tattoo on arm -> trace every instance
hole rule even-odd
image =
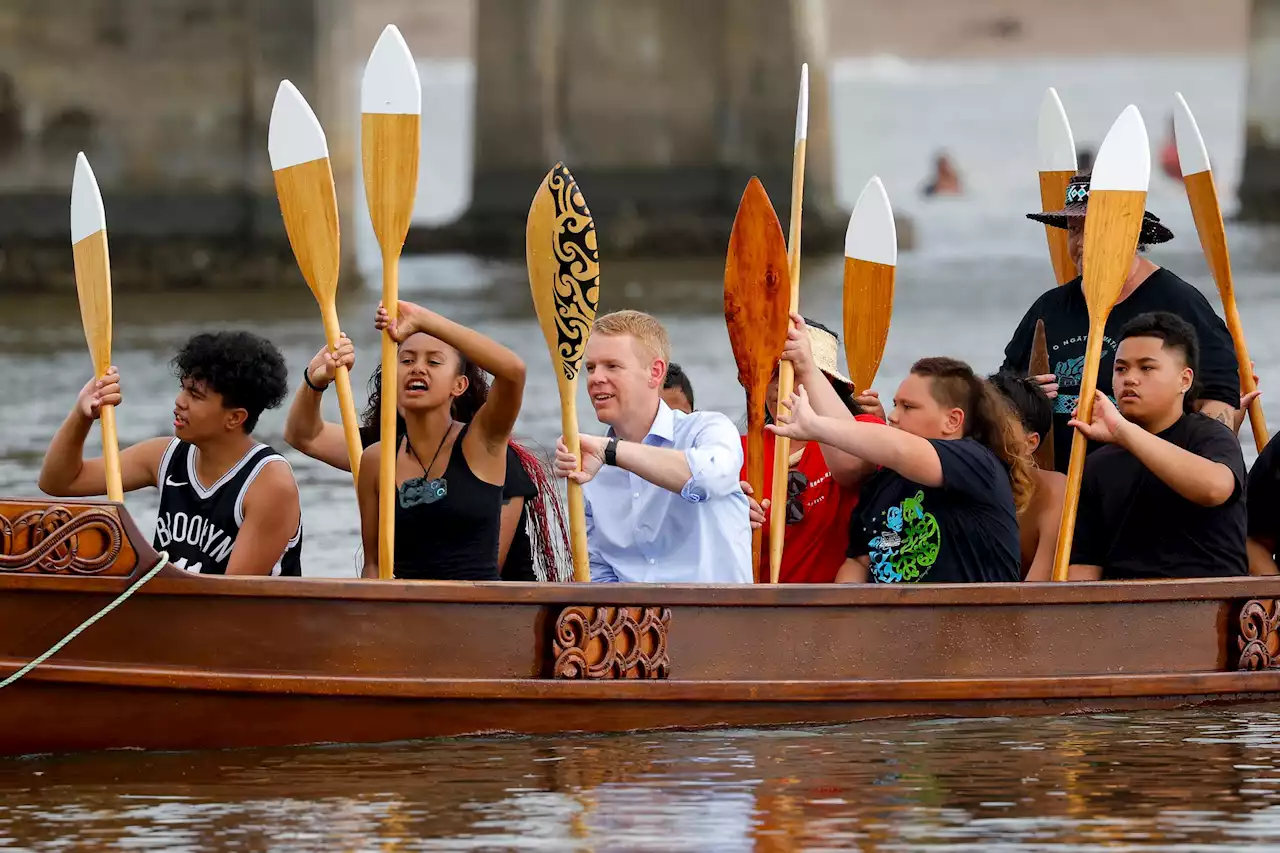
[[[1223,410],[1212,416],[1212,417],[1229,428],[1234,428],[1234,420],[1230,411],[1228,410]]]

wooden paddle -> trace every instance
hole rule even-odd
[[[801,228],[808,116],[808,66],[806,62],[802,67],[797,114],[788,241],[789,281],[790,288],[789,311],[799,312],[800,256]],[[790,439],[776,435],[771,496],[771,508],[783,508],[787,497],[787,482],[789,473]],[[778,583],[785,536],[785,512],[779,510],[770,512],[770,536],[769,541],[770,583]],[[788,360],[779,363],[778,406],[781,411],[793,390],[794,380],[793,365]]]
[[[594,222],[576,182],[563,163],[557,163],[544,178],[532,201],[526,224],[526,265],[534,306],[555,369],[560,400],[564,441],[570,453],[581,456],[576,405],[577,378],[597,308],[599,295],[599,257]],[[575,582],[590,582],[584,502],[581,486],[571,480],[567,482],[570,533]]]
[[[741,198],[729,240],[724,281],[724,300],[726,324],[738,371],[738,379],[747,394],[747,480],[757,501],[764,497],[764,427],[768,386],[785,344],[789,323],[788,311],[791,291],[785,240],[775,211],[761,182],[752,176]],[[757,583],[765,582],[761,559],[762,529],[755,529],[752,538],[752,571]]]
[[[386,26],[371,52],[363,75],[361,91],[361,143],[364,186],[372,225],[382,252],[382,302],[392,322],[398,315],[398,265],[414,206],[418,179],[421,115],[421,88],[415,62],[397,26]],[[388,330],[382,335],[381,352],[382,392],[380,414],[379,522],[379,577],[391,579],[394,565],[395,507],[396,495],[397,347]]]
[[[85,155],[81,151],[77,156],[73,177],[70,210],[70,225],[74,268],[83,326],[96,377],[101,380],[111,365],[112,325],[112,300],[109,257],[104,206],[96,178]],[[100,424],[108,499],[123,502],[121,467],[114,406],[102,405],[100,412]]]
[[[850,376],[857,391],[862,392],[871,387],[883,355],[891,320],[897,253],[896,226],[887,194],[879,177],[872,177],[861,193],[850,217],[845,243],[843,307],[846,356]]]
[[[278,198],[287,235],[302,274],[320,307],[326,341],[331,351],[336,351],[342,333],[335,304],[340,264],[340,229],[334,182],[325,136],[316,116],[300,93],[289,80],[280,83],[272,110],[268,132],[268,148]],[[339,366],[335,377],[345,438],[353,478],[358,485],[362,447],[349,372],[345,366]]]
[[[1206,148],[1196,121],[1182,95],[1175,92],[1177,104],[1174,117],[1178,157],[1188,198],[1204,254],[1222,300],[1226,323],[1235,346],[1242,393],[1251,393],[1256,389],[1244,333],[1235,296],[1229,254],[1219,199]],[[1257,450],[1262,451],[1269,437],[1260,399],[1254,398],[1248,411]]]
[[[1044,375],[1050,373],[1048,348],[1044,323],[1041,318],[1036,324],[1028,370],[1028,376]],[[1037,466],[1043,471],[1054,471],[1056,464],[1053,429],[1051,427],[1036,449],[1034,456]]]
[[[1042,211],[1047,212],[1059,210],[1063,207],[1070,178],[1077,172],[1077,160],[1074,139],[1063,107],[1055,89],[1049,88],[1046,92],[1040,110],[1038,123],[1039,177]],[[1067,229],[1046,225],[1045,229],[1055,276],[1059,285],[1075,279],[1078,272],[1068,250],[1068,234]]]
[[[1148,135],[1138,109],[1131,104],[1118,116],[1101,145],[1093,168],[1085,228],[1083,289],[1089,313],[1090,325],[1076,418],[1088,424],[1091,419],[1106,322],[1120,294],[1133,261],[1141,229],[1151,165]],[[1053,573],[1054,580],[1065,581],[1067,577],[1087,444],[1087,439],[1077,431],[1073,439]]]

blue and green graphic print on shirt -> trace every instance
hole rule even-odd
[[[1053,369],[1059,385],[1059,393],[1055,400],[1054,413],[1070,417],[1077,406],[1082,379],[1085,355],[1055,362]],[[1101,364],[1108,364],[1108,360],[1112,358],[1116,349],[1114,341],[1109,337],[1104,337]],[[1100,377],[1099,386],[1110,385],[1110,377]],[[1112,392],[1106,395],[1114,404],[1115,400]],[[1067,389],[1075,390],[1075,393],[1066,393]]]
[[[938,558],[941,542],[939,526],[933,514],[925,511],[923,491],[917,491],[915,495],[904,499],[896,506],[889,507],[880,517],[880,532],[869,541],[869,565],[874,581],[879,583],[914,582],[921,580]]]

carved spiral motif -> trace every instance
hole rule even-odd
[[[1259,670],[1280,668],[1276,656],[1280,648],[1280,611],[1272,600],[1250,600],[1242,608],[1240,615],[1241,636],[1237,641],[1241,652],[1238,665],[1238,670]]]
[[[666,679],[670,665],[667,649],[667,639],[671,618],[671,609],[662,607],[623,608],[583,606],[566,608],[557,619],[554,631],[554,678],[568,679]]]
[[[554,203],[556,222],[553,232],[554,250],[559,267],[554,285],[555,311],[558,336],[557,346],[567,380],[572,381],[577,375],[590,329],[595,317],[598,303],[599,283],[598,247],[593,220],[573,177],[563,164],[557,164],[549,176],[548,184]]]
[[[119,519],[109,512],[92,508],[74,516],[66,507],[55,505],[42,510],[31,510],[12,520],[0,513],[0,571],[9,572],[33,571],[48,574],[94,575],[109,570],[122,551],[124,536]],[[81,553],[79,535],[91,530],[102,535],[108,546],[98,554],[88,557]],[[24,541],[26,549],[20,553],[13,553]]]

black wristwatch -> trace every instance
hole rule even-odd
[[[604,464],[611,466],[617,466],[616,455],[616,451],[619,441],[618,437],[614,436],[609,438],[604,451]]]

